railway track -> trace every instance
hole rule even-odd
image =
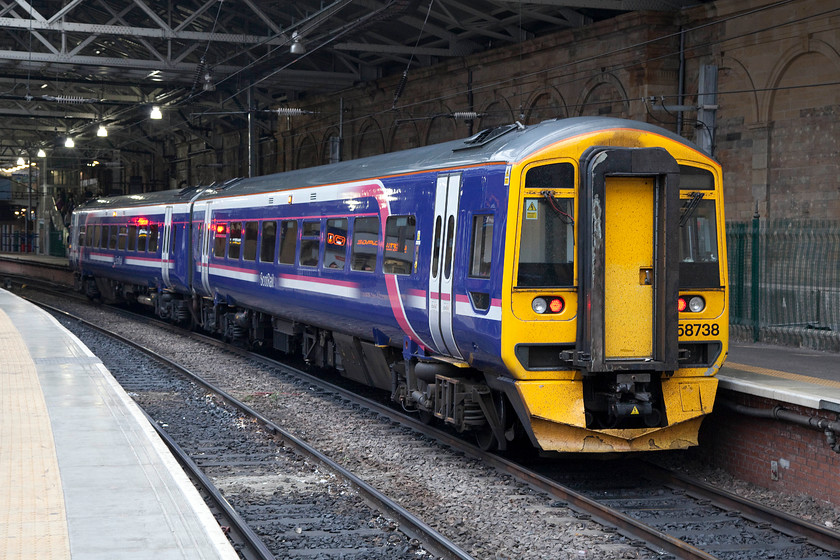
[[[705,487],[641,462],[601,462],[595,470],[592,462],[564,460],[560,462],[542,461],[529,467],[484,453],[456,437],[406,417],[377,402],[359,397],[347,390],[324,383],[321,379],[297,371],[308,387],[317,387],[316,392],[337,394],[342,401],[350,402],[392,422],[397,422],[455,449],[500,472],[505,472],[552,497],[539,510],[542,515],[560,514],[559,519],[574,519],[585,526],[591,518],[630,551],[644,542],[650,552],[636,557],[679,558],[840,558],[838,534],[779,513],[710,487]],[[288,369],[266,358],[227,347],[226,352],[235,352],[245,359],[258,361],[268,368]],[[633,557],[624,549],[616,557]],[[204,344],[221,344],[204,340]]]
[[[277,557],[410,558],[436,557],[466,560],[473,558],[407,510],[316,449],[223,390],[176,363],[129,340],[55,308],[47,308],[60,315],[100,357],[118,381],[144,409],[169,446],[229,523],[238,550],[245,559],[269,559]],[[272,475],[282,475],[282,481],[267,490],[263,485]],[[224,496],[204,472],[223,482]],[[381,517],[361,502],[372,504],[385,515]],[[185,442],[190,449],[187,453],[177,441]],[[104,336],[119,342],[96,340]],[[226,504],[233,500],[238,512]]]

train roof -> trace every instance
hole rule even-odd
[[[482,131],[469,138],[314,167],[250,178],[233,179],[223,183],[184,189],[96,199],[81,205],[81,209],[90,209],[175,203],[218,196],[234,196],[336,183],[359,181],[367,179],[466,166],[490,162],[513,163],[536,151],[567,138],[606,129],[630,128],[662,135],[698,150],[690,141],[660,127],[643,122],[606,117],[577,117],[564,119],[553,119],[529,126],[516,123]]]

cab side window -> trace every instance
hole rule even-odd
[[[484,214],[486,215],[476,215],[473,217],[471,238],[472,242],[469,273],[469,277],[482,278],[489,278],[492,261],[492,248],[494,221],[494,215]]]

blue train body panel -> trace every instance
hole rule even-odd
[[[226,303],[259,310],[280,317],[325,327],[368,340],[381,339],[383,335],[399,346],[405,336],[434,353],[449,354],[451,350],[436,343],[430,318],[431,295],[437,289],[430,285],[437,173],[421,173],[373,181],[317,187],[294,192],[292,204],[287,197],[270,192],[239,196],[200,197],[193,210],[193,227],[222,239],[241,224],[291,221],[317,224],[317,256],[314,267],[304,264],[304,243],[316,240],[302,225],[296,233],[300,256],[284,265],[274,252],[268,262],[245,246],[248,241],[243,237],[232,259],[230,243],[217,254],[214,240],[196,236],[192,247],[196,292]],[[497,270],[480,277],[467,277],[454,282],[452,297],[452,330],[460,354],[478,363],[498,365],[500,327],[501,271],[505,209],[504,165],[464,169],[456,199],[458,205],[457,220],[461,225],[453,240],[451,268],[467,267],[470,224],[475,216],[493,216]],[[387,242],[368,271],[349,262],[365,238],[354,227],[358,219],[373,218],[386,225],[389,217],[411,216],[415,221],[414,239],[410,240],[410,269],[396,274],[381,273],[389,256]],[[264,246],[260,228],[252,247]],[[344,224],[339,233],[330,230],[330,222]],[[476,307],[472,294],[481,294],[484,303]],[[339,246],[329,244],[337,235],[346,241]]]

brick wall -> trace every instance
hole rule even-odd
[[[647,121],[677,132],[676,114],[652,109],[650,96],[675,106],[679,90],[680,30],[685,32],[685,104],[696,106],[699,70],[705,63],[718,66],[718,105],[714,152],[723,165],[728,219],[747,220],[757,208],[763,218],[840,218],[840,30],[840,19],[822,0],[800,0],[772,8],[770,0],[723,0],[676,13],[634,12],[609,20],[462,58],[447,59],[432,67],[410,68],[404,91],[392,110],[400,75],[389,76],[337,94],[303,99],[293,105],[318,114],[279,120],[277,171],[327,163],[326,142],[338,132],[339,100],[343,97],[344,160],[463,137],[486,127],[518,120],[526,124],[550,118],[583,115],[609,115]],[[705,130],[696,126],[697,111],[685,111],[681,134],[693,140]],[[474,122],[456,121],[446,116],[456,111],[475,111],[486,114]]]
[[[712,415],[703,422],[700,434],[700,453],[720,467],[738,477],[763,487],[794,495],[804,494],[840,507],[840,487],[836,483],[840,465],[840,454],[833,452],[823,432],[776,420],[753,418],[727,410],[718,405]],[[753,408],[771,409],[779,403],[766,399],[721,390],[719,397]],[[807,416],[822,416],[835,421],[836,415],[784,404],[785,409]]]

